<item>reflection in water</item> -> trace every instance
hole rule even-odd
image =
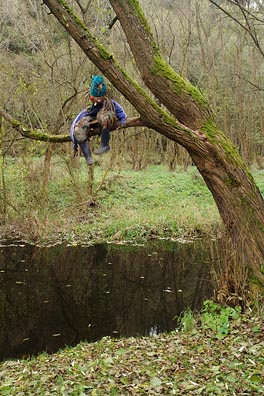
[[[66,345],[74,345],[82,340],[95,341],[104,336],[122,336],[153,335],[176,328],[177,322],[174,318],[189,307],[193,309],[199,309],[204,299],[212,296],[213,290],[208,262],[209,248],[201,241],[185,244],[166,241],[153,241],[144,246],[97,245],[90,247],[68,247],[61,245],[48,248],[15,244],[2,244],[0,254],[0,359],[26,356],[44,351],[53,352]]]

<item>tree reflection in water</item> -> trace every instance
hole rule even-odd
[[[61,245],[50,247],[40,247],[18,243],[2,243],[0,255],[0,358],[29,356],[44,351],[53,352],[66,345],[73,345],[83,340],[93,342],[104,336],[126,336],[151,335],[174,329],[177,325],[175,318],[188,308],[199,309],[204,299],[209,298],[213,295],[213,284],[209,264],[209,245],[201,240],[186,244],[162,240],[150,242],[144,246],[107,244],[88,247],[72,247]]]

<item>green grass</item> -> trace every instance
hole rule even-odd
[[[2,228],[2,234],[8,234],[11,230],[14,234],[19,230],[20,235],[29,240],[45,243],[59,240],[66,240],[70,243],[93,243],[107,241],[133,240],[142,241],[151,238],[187,238],[203,235],[215,235],[221,231],[221,222],[217,208],[209,190],[195,167],[190,167],[186,173],[180,169],[171,173],[165,166],[153,165],[138,172],[127,169],[123,170],[107,170],[109,165],[104,158],[94,169],[93,192],[91,197],[87,193],[87,167],[82,158],[79,167],[68,169],[66,160],[54,155],[51,171],[51,176],[47,191],[43,191],[42,184],[43,174],[43,160],[21,159],[17,161],[8,160],[5,172],[7,211]],[[254,176],[260,189],[264,194],[264,171],[255,171]]]
[[[212,234],[221,228],[221,224],[216,206],[210,193],[201,177],[196,169],[192,167],[186,172],[181,171],[169,172],[165,166],[150,166],[146,169],[138,172],[127,170],[120,171],[111,170],[106,174],[104,167],[96,166],[94,172],[93,192],[92,196],[87,196],[87,165],[81,160],[80,169],[76,168],[70,175],[64,161],[57,157],[52,166],[52,175],[49,185],[48,193],[44,194],[41,187],[42,173],[42,163],[37,161],[29,167],[17,163],[10,163],[6,170],[7,201],[12,202],[12,206],[8,206],[8,224],[15,230],[18,226],[20,231],[25,237],[41,241],[59,239],[64,239],[70,242],[91,241],[95,242],[109,240],[115,241],[122,240],[143,240],[153,237],[163,237],[168,238],[189,237],[204,234]]]
[[[263,196],[264,196],[264,170],[255,170],[253,173],[253,174],[255,181],[259,188]]]

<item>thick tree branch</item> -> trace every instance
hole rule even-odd
[[[141,10],[137,0],[133,0],[125,2],[121,0],[109,0],[113,8],[123,29],[141,75],[146,85],[178,121],[192,129],[199,129],[207,119],[212,117],[208,102],[201,92],[188,81],[175,72],[165,61],[161,55],[157,45],[154,40],[151,30]],[[168,91],[170,94],[168,98]]]
[[[16,119],[4,110],[5,109],[0,108],[0,115],[7,121],[11,124],[13,128],[17,130],[22,136],[35,140],[47,142],[58,143],[70,142],[71,140],[69,134],[53,135],[43,131],[39,130],[33,130],[24,126],[21,122]],[[149,126],[138,117],[133,118],[128,118],[126,125],[121,127],[125,129],[130,127]],[[91,136],[99,135],[101,130],[97,129],[93,129],[90,133]],[[111,131],[117,130],[118,128],[117,126]]]
[[[70,34],[87,56],[101,71],[132,105],[139,112],[141,121],[150,128],[179,143],[188,150],[193,147],[194,142],[197,142],[197,150],[203,153],[208,152],[208,145],[203,143],[205,135],[194,126],[186,125],[176,119],[168,112],[162,108],[124,71],[117,63],[114,59],[113,54],[108,53],[107,51],[82,22],[72,11],[64,0],[43,0],[52,13]],[[192,107],[190,102],[184,112],[190,111]],[[141,49],[140,56],[142,58],[143,49]],[[144,52],[144,62],[148,61],[145,57]],[[192,84],[187,83],[189,88]]]

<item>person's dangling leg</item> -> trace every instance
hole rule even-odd
[[[93,158],[92,157],[89,143],[88,139],[83,142],[84,143],[79,144],[82,152],[88,165],[92,165],[94,162]]]
[[[110,144],[109,146],[110,136],[110,130],[106,129],[108,130],[102,130],[101,137],[101,142],[100,146],[93,154],[100,155],[110,150]]]

